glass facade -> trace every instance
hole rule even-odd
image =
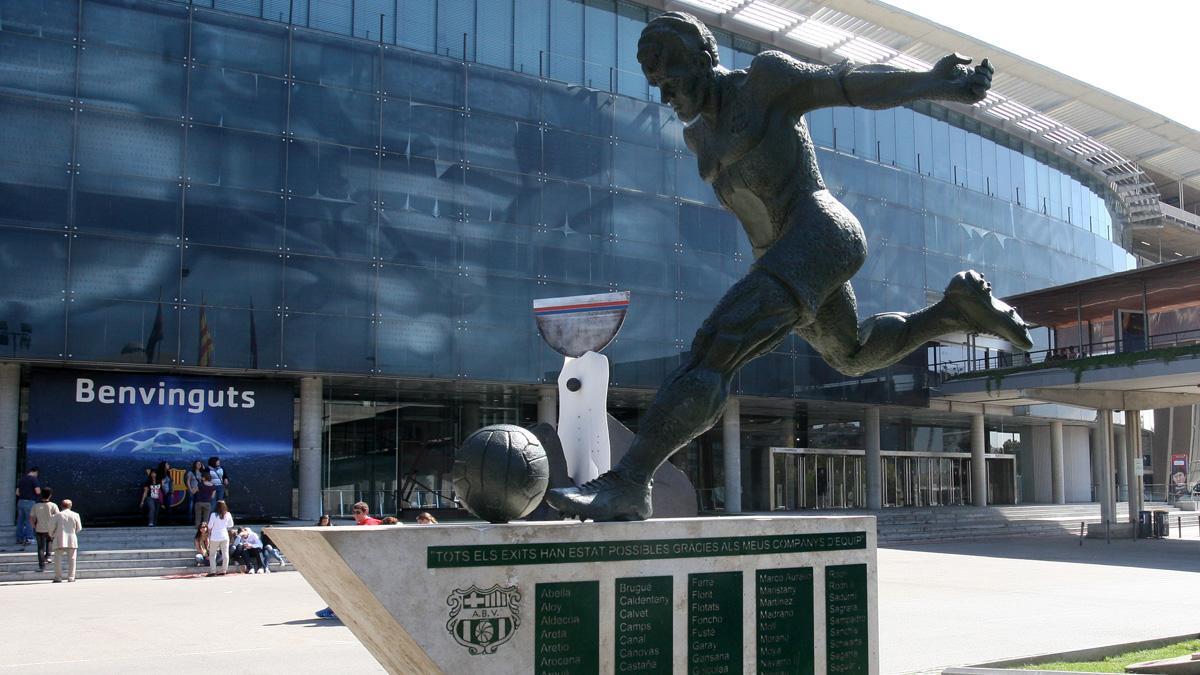
[[[751,263],[749,246],[732,216],[718,207],[682,141],[680,123],[654,102],[632,59],[637,35],[651,10],[625,3],[563,0],[406,0],[386,3],[216,2],[216,9],[144,0],[10,0],[0,13],[0,140],[9,158],[0,171],[0,239],[4,244],[0,321],[27,334],[10,355],[26,360],[195,366],[199,360],[199,323],[203,314],[214,342],[212,367],[534,383],[553,378],[561,361],[538,340],[530,314],[531,299],[630,289],[633,300],[627,324],[608,353],[616,387],[657,387],[712,306]],[[1004,295],[1124,269],[1130,258],[1113,242],[1111,217],[1098,193],[1020,144],[939,108],[874,111],[834,108],[809,115],[822,169],[832,189],[862,221],[870,239],[870,258],[854,280],[862,314],[923,307],[960,268],[981,269]],[[920,393],[924,354],[865,381],[845,382],[796,338],[744,369],[736,386],[740,394],[886,401]],[[759,46],[721,33],[722,59],[743,67]],[[160,315],[163,339],[150,344]]]

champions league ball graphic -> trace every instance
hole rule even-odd
[[[484,427],[468,437],[456,454],[452,473],[455,490],[468,510],[476,516],[494,523],[503,523],[526,516],[538,506],[547,488],[549,479],[549,464],[544,448],[533,433],[521,427],[501,424]]]
[[[151,460],[182,458],[189,460],[236,454],[226,446],[209,436],[195,431],[174,427],[158,427],[138,430],[119,437],[103,446],[99,451],[124,455],[148,455]]]

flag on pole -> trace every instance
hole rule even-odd
[[[249,314],[250,323],[249,334],[249,344],[251,359],[251,368],[257,369],[259,367],[258,362],[258,350],[254,309],[253,303],[251,299]]]
[[[156,316],[152,328],[152,330],[147,340],[144,351],[147,364],[155,362],[158,347],[164,338],[164,333],[163,310],[160,291],[160,299],[157,308]]]
[[[213,354],[213,340],[208,327],[206,312],[206,306],[202,296],[202,303],[200,308],[199,323],[199,352],[197,361],[197,365],[202,366],[210,366]]]

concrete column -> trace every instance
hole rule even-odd
[[[1051,471],[1052,503],[1057,504],[1065,504],[1065,489],[1063,437],[1063,425],[1061,421],[1052,421],[1050,427],[1051,457]]]
[[[323,511],[323,502],[321,492],[321,471],[324,409],[323,404],[323,382],[321,377],[306,377],[301,379],[300,408],[299,467],[299,484],[298,515],[301,520],[315,522]]]
[[[461,430],[462,440],[474,433],[481,428],[480,404],[475,401],[466,401],[462,403],[461,412],[461,420],[462,428]]]
[[[1127,455],[1126,459],[1127,465],[1126,472],[1128,476],[1128,522],[1137,523],[1138,512],[1143,509],[1142,463],[1141,422],[1140,411],[1131,411],[1127,410],[1125,427]]]
[[[1129,476],[1128,469],[1126,437],[1125,432],[1128,428],[1128,421],[1122,429],[1114,429],[1114,446],[1115,466],[1117,477],[1117,490],[1116,501],[1128,501]],[[1126,413],[1126,420],[1133,415]]]
[[[15,494],[17,479],[17,460],[20,388],[20,364],[4,363],[0,365],[0,527],[14,524],[16,519]]]
[[[557,405],[557,387],[541,387],[538,391],[537,418],[538,424],[547,423],[557,428],[558,424]]]
[[[865,436],[866,446],[865,457],[866,489],[866,505],[869,510],[878,510],[882,508],[882,486],[880,423],[880,410],[876,405],[866,408],[865,421]]]
[[[1101,506],[1101,528],[1107,522],[1113,522],[1115,515],[1115,500],[1113,454],[1112,450],[1113,440],[1112,409],[1102,409],[1097,411],[1099,470],[1098,496]]]
[[[985,418],[983,414],[976,414],[972,416],[971,431],[972,485],[973,505],[979,507],[987,506],[987,471],[985,455],[986,449]]]
[[[730,397],[723,416],[724,481],[725,497],[725,513],[738,513],[742,512],[740,413],[740,404],[736,398]]]

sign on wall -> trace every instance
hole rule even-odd
[[[193,461],[219,457],[230,481],[225,498],[236,518],[289,517],[291,510],[294,391],[290,383],[226,378],[73,371],[37,371],[31,379],[26,465],[39,467],[41,484],[53,487],[56,499],[71,498],[77,510],[93,519],[141,519],[139,504],[148,469],[169,463],[172,485],[164,499],[170,508],[159,516],[160,524],[192,522],[191,516],[184,513],[188,505],[185,475]]]

